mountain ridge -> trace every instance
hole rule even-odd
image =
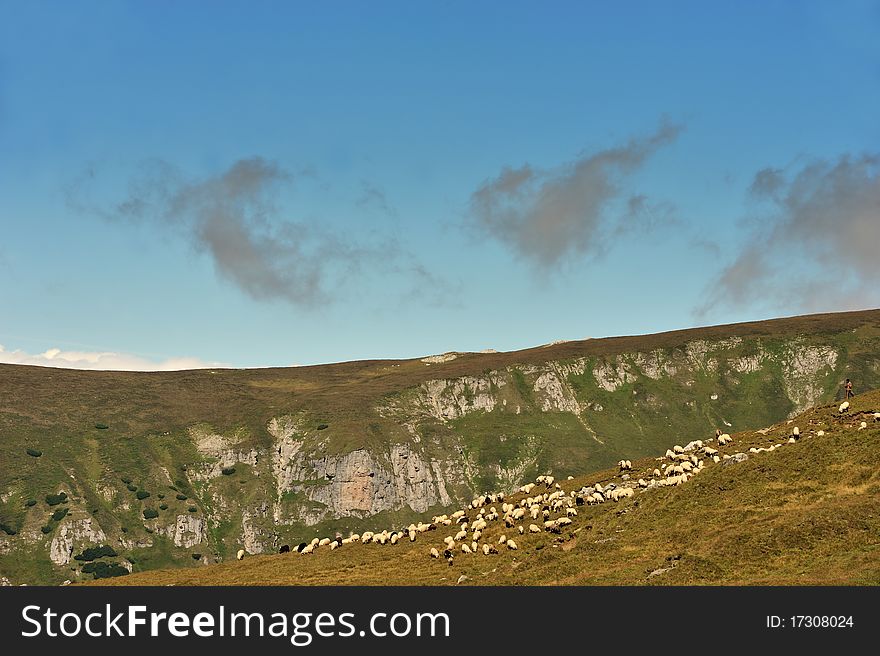
[[[736,431],[775,423],[814,404],[834,398],[844,377],[854,379],[858,389],[880,387],[880,309],[673,331],[652,335],[581,340],[505,353],[471,353],[431,364],[420,359],[359,361],[307,367],[236,370],[213,369],[149,373],[81,371],[0,364],[0,523],[14,533],[0,531],[0,576],[11,582],[55,582],[84,576],[74,556],[84,548],[110,541],[133,571],[171,566],[188,567],[227,559],[243,546],[250,553],[271,552],[281,543],[298,541],[334,526],[344,531],[359,530],[373,521],[404,521],[421,513],[450,506],[482,490],[515,485],[547,470],[573,476],[603,469],[624,456],[641,457],[657,451],[673,435],[700,435],[719,427]],[[58,520],[46,497],[65,492],[69,513]]]

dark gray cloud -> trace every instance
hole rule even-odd
[[[739,306],[762,301],[797,311],[844,310],[880,306],[880,253],[880,154],[855,155],[845,154],[834,161],[819,159],[808,162],[796,170],[762,169],[756,175],[749,191],[764,199],[768,213],[752,230],[745,244],[707,289],[705,301],[695,312],[701,316],[720,304]]]
[[[538,169],[526,164],[518,168],[503,167],[498,176],[483,183],[470,197],[470,214],[478,227],[519,254],[545,267],[557,264],[571,254],[596,254],[603,250],[608,235],[633,227],[648,227],[671,216],[671,206],[652,203],[644,195],[636,194],[627,199],[619,216],[610,216],[612,204],[622,200],[622,179],[635,171],[658,149],[674,141],[683,128],[664,120],[658,129],[649,137],[631,139],[626,145],[582,155],[574,161],[552,170]]]
[[[418,285],[423,279],[422,268],[394,237],[384,237],[375,229],[365,243],[356,242],[351,236],[340,236],[315,221],[296,221],[283,218],[276,202],[279,191],[296,183],[300,177],[315,175],[307,171],[293,175],[272,162],[259,157],[240,160],[218,175],[197,180],[187,179],[167,163],[158,160],[145,163],[131,181],[127,196],[109,210],[83,201],[83,182],[96,178],[92,169],[74,186],[68,195],[73,208],[101,215],[112,221],[126,220],[165,227],[164,235],[173,234],[188,240],[196,251],[209,255],[218,275],[257,300],[282,300],[299,305],[309,305],[329,300],[344,287],[365,275],[405,275],[411,271],[410,281]],[[435,290],[441,283],[433,281]]]

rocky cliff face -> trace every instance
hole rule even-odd
[[[316,428],[315,414],[307,410],[276,414],[258,435],[245,428],[221,431],[205,423],[193,424],[164,456],[144,455],[139,480],[126,484],[111,467],[92,480],[67,478],[70,514],[41,532],[47,512],[41,503],[26,509],[17,531],[0,531],[0,575],[14,584],[24,575],[4,563],[24,552],[43,551],[52,568],[43,581],[79,576],[73,556],[85,547],[106,544],[130,555],[126,567],[150,566],[155,553],[167,554],[156,565],[191,565],[229,557],[240,547],[251,553],[274,551],[282,543],[369,526],[377,514],[399,519],[456,503],[488,488],[511,489],[544,471],[571,475],[608,466],[620,458],[647,455],[681,437],[684,443],[720,427],[733,431],[772,423],[834,396],[846,371],[859,366],[862,387],[880,384],[880,352],[872,346],[855,350],[852,336],[821,336],[775,339],[728,337],[716,340],[694,339],[673,347],[549,360],[540,364],[516,364],[455,377],[430,377],[430,372],[455,357],[425,358],[421,363],[429,374],[422,382],[382,396],[365,412],[362,435],[333,425]],[[24,503],[13,485],[0,498],[5,504]],[[151,491],[149,498],[135,497],[132,488]],[[93,514],[102,503],[110,512]],[[147,518],[146,510],[154,509],[159,516]]]

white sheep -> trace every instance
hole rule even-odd
[[[820,430],[817,432],[817,436],[819,437],[823,437],[825,434],[824,430]]]
[[[437,549],[433,547],[432,547],[429,552],[431,557],[434,558],[439,558],[439,553]]]
[[[578,514],[576,509],[572,507],[570,507],[566,509],[566,515],[569,517],[577,516],[577,514]]]
[[[245,550],[241,549],[237,552],[236,558],[237,556],[237,560],[242,560],[245,556]]]
[[[857,430],[862,430],[866,428],[867,428],[867,423],[864,421],[863,420],[860,424],[859,429]]]
[[[461,541],[466,539],[467,538],[467,534],[466,530],[460,530],[454,537],[455,542],[456,541]]]
[[[469,545],[465,543],[464,542],[461,546],[461,551],[464,553],[469,554],[473,553]]]
[[[846,412],[849,410],[850,404],[848,401],[844,401],[844,402],[840,404],[838,411],[841,414]]]
[[[530,524],[529,527],[529,532],[532,533],[540,533],[541,529],[537,526],[534,524]]]
[[[506,544],[509,550],[517,550],[517,546],[514,540],[510,539],[512,540],[507,540]]]
[[[874,421],[876,422],[880,422],[880,412],[875,412],[873,415]]]
[[[655,468],[652,473],[653,476],[657,477],[661,476],[661,473],[659,469]]]
[[[507,542],[507,538],[506,535],[502,534],[503,535],[500,535],[498,540],[498,544],[503,544]]]
[[[682,446],[678,445],[674,445],[673,449],[674,453],[679,454],[684,453],[684,449]]]
[[[521,525],[520,524],[517,528],[518,531],[520,535],[523,535],[524,533],[524,527]]]

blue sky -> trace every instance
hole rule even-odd
[[[0,2],[0,361],[92,367],[157,368],[222,363],[237,367],[428,355],[452,350],[517,349],[557,340],[642,333],[795,314],[880,306],[880,38],[880,2],[768,2],[752,3],[306,2]]]

